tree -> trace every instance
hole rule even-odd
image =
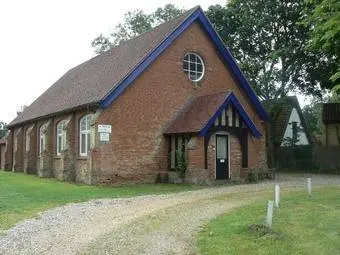
[[[0,139],[6,136],[6,135],[8,131],[7,126],[5,122],[0,122]]]
[[[209,18],[237,61],[241,69],[254,87],[259,96],[265,99],[273,99],[284,96],[290,91],[298,91],[308,94],[320,94],[318,83],[329,79],[318,76],[315,72],[315,64],[319,62],[321,55],[307,50],[307,47],[311,26],[303,22],[310,12],[315,6],[315,2],[307,2],[304,0],[265,0],[261,1],[241,0],[232,0],[224,7],[218,5],[210,6],[206,13]]]
[[[158,25],[173,18],[177,16],[185,11],[184,9],[180,9],[172,4],[168,4],[161,8],[157,8],[153,13],[149,14],[144,13],[142,10],[136,10],[128,12],[124,15],[124,21],[116,26],[113,32],[107,37],[101,34],[92,41],[91,45],[95,48],[95,52],[99,54],[106,51],[124,41],[128,40],[148,31],[153,27]]]
[[[305,121],[311,134],[315,136],[321,135],[322,133],[322,125],[323,127],[322,118],[322,111],[323,105],[322,101],[318,98],[314,98],[310,104],[305,106],[302,110]]]
[[[332,103],[340,103],[340,84],[336,85],[331,89],[330,99],[328,100]]]
[[[284,137],[282,141],[282,145],[285,146],[289,147],[293,147],[297,146],[300,141],[300,137],[302,132],[303,132],[303,128],[296,122],[290,122],[289,125],[291,125],[292,131],[292,137]]]
[[[323,54],[324,58],[320,60],[322,65],[325,65],[326,73],[330,84],[329,89],[330,87],[340,83],[340,2],[337,0],[322,0],[320,3],[320,0],[309,0],[312,2],[317,4],[311,15],[306,18],[306,23],[314,28],[310,33],[310,37],[309,48],[313,51]]]
[[[167,4],[162,8],[160,7],[156,9],[157,10],[150,15],[152,16],[154,23],[154,25],[158,25],[165,22],[170,20],[177,16],[178,16],[186,11],[185,9],[180,9],[175,6],[176,5],[171,4]]]

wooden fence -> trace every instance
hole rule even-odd
[[[291,169],[303,171],[311,171],[321,173],[329,173],[340,174],[340,146],[298,146],[294,147],[281,147],[275,151],[275,166],[280,169]]]

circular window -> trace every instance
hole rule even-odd
[[[183,60],[183,69],[185,73],[191,81],[197,81],[201,80],[204,74],[204,63],[202,59],[198,54],[190,52],[186,54]]]

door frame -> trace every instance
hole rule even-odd
[[[216,181],[216,176],[217,166],[216,161],[217,163],[217,141],[216,137],[219,136],[227,136],[227,141],[228,157],[228,178],[226,179],[230,179],[230,171],[231,173],[230,166],[230,160],[231,162],[230,151],[231,146],[230,143],[230,137],[231,137],[229,133],[225,132],[217,132],[214,134],[215,144],[214,160],[215,174],[215,179]]]

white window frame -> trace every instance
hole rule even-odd
[[[25,145],[25,151],[28,152],[30,151],[30,131],[31,131],[29,128],[27,131],[26,129],[25,142],[26,147]]]
[[[44,124],[40,126],[39,131],[39,154],[41,154],[45,151],[46,145],[46,133],[45,135],[46,124]]]
[[[66,120],[62,120],[58,122],[56,132],[56,143],[57,145],[56,150],[57,156],[60,156],[62,151],[64,151],[65,147],[66,139],[66,133],[65,128],[66,124]]]
[[[205,72],[205,65],[203,60],[201,56],[198,54],[194,52],[190,52],[186,53],[183,59],[183,63],[184,64],[184,62],[188,63],[188,67],[186,70],[183,65],[183,70],[187,75],[189,80],[194,81],[192,82],[197,82],[201,80],[204,76]],[[197,70],[198,62],[191,62],[190,59],[190,55],[192,55],[196,56],[201,63],[202,67],[202,72],[200,72]],[[190,73],[192,72],[196,74],[196,75],[200,74],[200,76],[196,79],[191,79]],[[191,63],[195,63],[195,70],[191,70]],[[186,58],[188,55],[188,60],[186,60]]]
[[[91,144],[88,143],[90,140],[90,143],[91,143],[91,126],[93,114],[89,114],[82,117],[79,122],[79,155],[82,156],[88,156]],[[84,140],[85,146],[85,151],[82,151],[83,135],[85,135],[85,142]],[[85,128],[82,128],[82,126],[85,126]]]
[[[215,145],[216,143],[216,135],[224,135],[228,137],[228,145],[227,143],[228,151],[228,165],[229,169],[228,174],[228,179],[232,178],[231,177],[231,145],[231,137],[230,133],[222,131],[221,131],[214,133],[215,139]],[[215,148],[215,163],[214,161],[215,169],[215,180],[216,178],[217,165],[216,163],[217,159],[217,155],[216,154],[217,148]]]
[[[13,149],[14,152],[18,151],[17,150],[17,142],[18,144],[17,134],[14,133]]]

